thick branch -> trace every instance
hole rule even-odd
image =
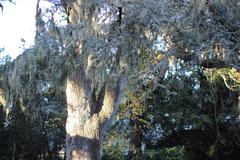
[[[121,100],[122,97],[124,93],[124,87],[126,82],[125,77],[125,76],[121,77],[120,77],[115,88],[106,88],[105,93],[102,109],[99,113],[100,123],[102,125],[100,138],[103,138],[106,132],[108,127],[117,113]]]
[[[6,101],[3,90],[0,89],[0,107],[1,105],[6,106]]]

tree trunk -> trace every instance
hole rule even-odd
[[[72,63],[72,66],[68,69],[69,73],[67,78],[66,85],[67,111],[68,113],[66,125],[66,160],[97,160],[101,159],[101,145],[106,132],[117,112],[124,86],[124,78],[118,77],[120,78],[108,79],[108,81],[99,83],[99,81],[94,78],[95,71],[89,71],[91,63],[90,61],[92,53],[85,46],[85,40],[77,40],[74,53],[70,54]],[[61,0],[67,9],[68,21],[71,26],[77,25],[83,22],[87,29],[90,37],[95,35],[97,31],[96,22],[97,13],[98,11],[96,2],[89,0],[74,0],[70,1],[66,0]],[[72,34],[72,36],[77,36],[77,32]]]
[[[96,159],[96,160],[100,159],[100,155],[101,145],[100,138],[99,121],[97,115],[95,114],[91,116],[90,111],[89,105],[87,97],[85,97],[83,89],[79,87],[78,83],[73,81],[68,80],[66,89],[67,99],[67,107],[68,115],[66,125],[67,136],[66,137],[66,154],[67,160],[83,160]]]
[[[97,139],[91,139],[83,137],[77,136],[73,136],[67,135],[67,145],[68,145],[66,153],[67,160],[99,160],[101,155],[100,153],[101,149],[100,144],[101,146],[101,142]]]
[[[67,135],[66,138],[66,160],[97,160],[101,159],[101,145],[106,132],[109,127],[114,116],[116,115],[120,101],[121,93],[123,93],[123,88],[124,82],[122,78],[115,82],[111,83],[107,83],[101,87],[101,91],[96,96],[96,92],[92,85],[92,80],[86,76],[86,72],[80,64],[76,71],[73,70],[70,74],[67,80],[66,87],[67,108],[68,116],[67,115],[66,130]]]
[[[86,94],[87,90],[81,88],[78,82],[83,81],[80,78],[79,81],[67,80],[66,92],[67,98],[67,105],[68,115],[66,125],[67,136],[66,137],[66,160],[97,160],[101,159],[101,145],[107,129],[116,113],[120,100],[120,94],[123,88],[123,81],[119,80],[116,87],[112,87],[104,86],[104,95],[102,94],[99,100],[102,99],[101,107],[96,103],[91,103],[91,97],[88,96],[91,94]],[[94,106],[100,107],[99,110],[94,109],[93,105]],[[88,86],[87,82],[86,80],[84,87]]]

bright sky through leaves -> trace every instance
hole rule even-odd
[[[0,48],[5,48],[5,50],[4,54],[8,54],[14,58],[20,54],[21,54],[24,49],[24,47],[27,48],[32,45],[34,41],[35,29],[35,18],[36,6],[37,0],[16,0],[16,4],[15,5],[11,3],[3,3],[4,7],[3,12],[0,16]]]

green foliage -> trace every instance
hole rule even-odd
[[[0,139],[1,142],[0,159],[10,159],[14,157],[18,159],[24,159],[28,160],[33,159],[40,159],[46,157],[47,147],[47,138],[42,125],[40,121],[31,122],[26,119],[26,118],[17,106],[13,106],[5,122],[4,121],[4,126]]]
[[[125,137],[123,137],[123,135],[116,132],[110,132],[107,136],[107,137],[104,143],[103,144],[103,152],[102,159],[105,160],[124,160],[125,156],[124,154],[126,149],[128,145],[128,143]]]
[[[168,147],[170,148],[165,148],[157,150],[146,150],[144,153],[144,155],[145,159],[152,160],[184,160],[184,147]]]
[[[161,82],[161,86],[152,92],[149,97],[147,103],[151,107],[148,111],[152,118],[151,118],[153,129],[155,124],[161,124],[164,131],[164,136],[157,141],[150,142],[153,137],[146,137],[145,141],[147,144],[152,143],[159,143],[160,146],[169,146],[185,145],[185,154],[187,159],[207,159],[220,159],[219,157],[237,156],[236,152],[240,146],[235,143],[232,139],[226,140],[228,134],[233,135],[239,130],[233,126],[237,125],[237,121],[238,113],[237,109],[238,103],[238,94],[228,88],[225,84],[220,74],[225,73],[229,73],[229,70],[223,69],[205,76],[205,75],[201,70],[197,71],[192,70],[192,74],[190,76],[187,74],[182,74],[186,71],[183,67],[174,74],[171,74]],[[227,147],[231,148],[231,146],[237,147],[231,150],[231,154],[222,155],[221,153],[226,151]],[[233,133],[227,128],[231,127],[235,128]],[[145,130],[147,133],[152,131]],[[230,142],[228,144],[224,142]],[[180,70],[185,70],[184,72]]]
[[[30,119],[31,117],[25,115],[22,111],[19,104],[14,104],[11,108],[10,112],[6,118],[5,117],[4,112],[1,112],[0,117],[0,143],[1,141],[0,150],[0,159],[6,160],[11,158],[31,160],[34,159],[47,159],[51,160],[54,159],[59,160],[65,158],[59,155],[60,150],[64,147],[65,131],[64,127],[65,121],[60,118],[54,117],[53,118],[51,114],[47,115],[44,113],[36,119]]]
[[[7,60],[5,64],[1,66],[2,71],[1,74],[1,85],[6,84],[0,87],[9,93],[11,89],[15,90],[11,95],[4,93],[7,99],[9,100],[5,106],[10,112],[4,121],[0,139],[1,145],[1,150],[0,159],[10,159],[13,157],[20,159],[62,159],[65,157],[59,155],[59,151],[64,148],[65,140],[65,122],[64,95],[60,86],[56,88],[52,85],[51,80],[46,76],[46,72],[42,70],[49,66],[49,61],[47,53],[45,54],[38,54],[43,51],[41,50],[30,49],[25,51],[25,53],[12,63]],[[58,79],[57,83],[62,85],[61,79],[59,76],[53,77]],[[8,75],[7,70],[14,70],[14,74]],[[11,84],[5,83],[6,77],[10,79]],[[37,82],[32,79],[38,78]],[[29,55],[25,56],[27,52]],[[57,60],[60,59],[54,59],[63,64]],[[18,67],[14,66],[18,64]],[[18,72],[20,68],[21,72]],[[51,72],[55,72],[50,70],[49,70]]]

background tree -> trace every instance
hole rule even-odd
[[[167,127],[163,133],[173,135],[168,137],[166,141],[163,139],[160,146],[171,146],[186,145],[186,155],[190,160],[198,157],[214,159],[225,158],[232,158],[237,157],[238,146],[235,144],[222,144],[221,139],[226,139],[225,135],[234,134],[239,131],[236,127],[238,124],[237,116],[238,100],[237,96],[239,85],[239,57],[235,57],[239,52],[239,48],[236,42],[239,37],[238,33],[239,26],[234,21],[239,21],[238,16],[239,12],[231,12],[229,8],[233,7],[233,10],[239,8],[236,1],[184,1],[177,3],[177,6],[183,10],[175,16],[171,27],[165,33],[169,39],[168,43],[172,46],[169,50],[161,51],[163,55],[174,55],[175,63],[170,59],[170,71],[175,74],[163,80],[158,77],[158,72],[153,73],[149,71],[142,80],[140,78],[140,86],[134,94],[128,94],[134,107],[139,109],[130,111],[135,111],[136,122],[141,121],[140,126],[146,126],[146,121],[142,120],[142,114],[147,116],[143,119],[151,120],[159,116],[159,120],[154,123],[152,133],[156,132],[156,125]],[[222,156],[221,151],[216,151],[223,149],[226,151],[232,145],[235,147],[229,153]],[[145,141],[149,144],[152,138],[154,144],[157,136],[149,133],[150,137]],[[157,98],[152,98],[152,93],[158,87],[160,92],[156,92]],[[149,104],[145,104],[146,98],[153,102]],[[198,126],[201,128],[199,132],[192,128]],[[151,115],[145,114],[150,110],[154,111]],[[236,139],[228,141],[235,142],[239,141],[237,136]],[[223,30],[235,30],[227,33]],[[172,128],[168,128],[172,124],[177,124]],[[199,141],[194,138],[194,134],[198,137]],[[165,104],[167,112],[163,112]],[[229,127],[236,128],[230,131]],[[232,117],[226,121],[226,117]],[[231,39],[232,36],[236,38],[235,40]],[[185,73],[189,74],[189,70],[191,74],[187,76]],[[229,16],[231,20],[225,18]],[[152,110],[152,106],[157,107]],[[170,112],[173,116],[168,116]],[[185,69],[176,69],[180,67]],[[198,85],[200,90],[196,89]],[[186,141],[183,139],[186,135]],[[134,134],[133,138],[137,139]],[[204,142],[207,138],[208,142]],[[179,144],[179,140],[183,140]],[[147,132],[150,132],[148,127]],[[202,135],[202,137],[198,133]]]

